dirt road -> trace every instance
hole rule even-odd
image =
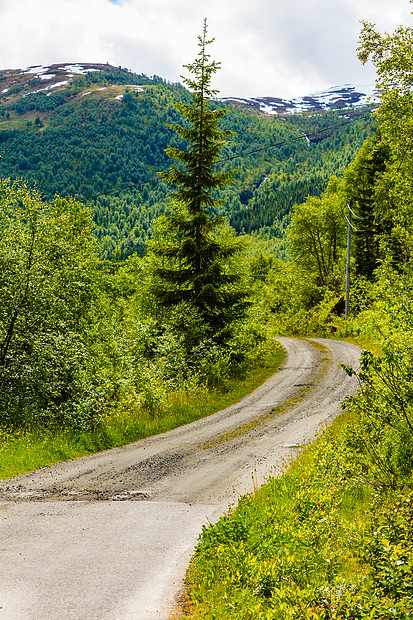
[[[300,448],[311,441],[324,423],[331,421],[340,411],[339,402],[355,388],[355,383],[338,366],[339,361],[356,367],[360,349],[347,343],[316,339],[312,342],[281,338],[289,356],[279,372],[253,393],[238,403],[214,415],[161,435],[120,448],[67,462],[0,483],[0,619],[41,619],[152,620],[166,618],[171,608],[191,552],[204,522],[215,520],[241,495],[251,491],[270,475],[277,475]]]

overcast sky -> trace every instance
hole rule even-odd
[[[197,36],[201,33],[204,16],[208,21],[210,35],[216,38],[210,50],[213,59],[221,61],[221,69],[214,78],[213,86],[220,90],[220,96],[270,96],[291,97],[307,95],[318,90],[346,83],[359,84],[374,81],[373,68],[362,67],[355,56],[361,18],[374,22],[381,31],[392,31],[400,24],[413,26],[412,6],[408,0],[0,0],[0,69],[24,68],[31,65],[76,62],[105,62],[150,75],[157,74],[170,81],[180,81],[182,65],[193,60],[197,51]]]

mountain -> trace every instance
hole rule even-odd
[[[324,91],[320,91],[303,97],[292,99],[284,99],[275,97],[245,98],[226,97],[220,100],[224,102],[242,106],[262,113],[272,115],[276,114],[280,115],[302,113],[309,112],[322,113],[326,111],[355,109],[375,104],[378,99],[378,93],[372,84],[356,85],[346,84],[342,86],[336,86]]]
[[[84,76],[97,72],[118,82],[118,87],[122,85],[137,86],[136,81],[150,83],[164,82],[157,76],[149,78],[143,74],[138,76],[125,68],[116,68],[106,64],[80,63],[64,63],[47,66],[37,65],[25,69],[9,70],[0,71],[0,102],[5,103],[13,101],[19,98],[40,93],[50,96],[52,92],[58,91],[70,84],[75,76]],[[378,98],[378,94],[373,84],[354,85],[346,84],[294,99],[287,99],[271,96],[252,98],[226,97],[218,100],[224,103],[237,105],[266,114],[272,115],[276,114],[281,115],[311,112],[322,113],[326,111],[354,109],[374,104]],[[111,83],[112,97],[120,99],[122,96],[122,89],[117,89],[117,84]],[[86,96],[91,93],[83,92],[80,96]],[[99,93],[105,89],[101,88]]]
[[[111,97],[120,98],[126,84],[130,86],[163,82],[162,78],[155,76],[149,79],[145,74],[137,75],[124,68],[116,67],[106,64],[82,63],[62,63],[48,66],[36,65],[24,69],[6,70],[0,70],[0,103],[4,105],[12,104],[20,99],[40,94],[48,97],[57,92],[67,91],[69,96],[73,95],[68,88],[75,83],[79,86],[83,84],[95,85],[103,82],[107,82],[106,86],[112,88]],[[87,96],[87,92],[80,92],[81,96]],[[82,82],[82,75],[86,82]],[[101,87],[99,93],[105,89]]]
[[[168,169],[170,162],[164,151],[169,146],[184,146],[170,126],[180,122],[180,114],[173,105],[179,101],[189,101],[190,94],[181,84],[170,84],[160,77],[133,73],[124,68],[92,63],[68,63],[0,71],[0,176],[21,179],[37,186],[47,200],[57,193],[63,196],[73,195],[90,207],[105,257],[123,257],[134,252],[144,252],[155,218],[168,209],[170,189],[157,174]],[[214,105],[228,110],[221,127],[233,132],[232,138],[223,146],[220,163],[223,169],[236,171],[233,184],[221,192],[223,203],[218,214],[227,217],[237,232],[277,234],[287,225],[291,208],[309,195],[317,196],[324,190],[331,175],[340,175],[352,160],[364,141],[374,130],[368,107],[359,107],[364,101],[360,90],[347,86],[339,91],[333,90],[300,100],[309,104],[301,113],[298,100],[285,103],[284,113],[273,113],[283,100],[271,98],[251,100],[217,100]]]

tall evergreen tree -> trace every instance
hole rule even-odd
[[[175,104],[184,119],[182,124],[170,125],[187,144],[187,151],[171,146],[165,152],[177,162],[169,167],[169,171],[160,175],[168,182],[176,186],[173,196],[171,214],[162,216],[158,224],[158,233],[150,247],[151,252],[159,259],[154,271],[156,279],[154,294],[161,306],[170,307],[185,304],[195,311],[203,325],[204,333],[218,341],[225,341],[231,331],[231,322],[243,314],[245,307],[245,292],[239,286],[240,275],[231,267],[231,261],[243,246],[242,242],[215,212],[222,201],[217,198],[217,191],[231,183],[233,172],[216,170],[221,148],[232,132],[219,130],[219,122],[227,111],[213,108],[212,99],[216,92],[210,88],[211,78],[221,64],[211,60],[205,48],[214,40],[207,39],[207,24],[205,19],[202,36],[199,37],[199,50],[196,60],[191,64],[185,65],[192,77],[182,79],[192,93],[189,103],[182,102]]]
[[[359,59],[364,63],[371,60],[377,71],[376,87],[380,94],[381,104],[377,111],[382,143],[388,146],[388,159],[385,170],[376,184],[376,195],[380,192],[386,201],[386,224],[391,220],[390,233],[381,239],[387,258],[391,260],[393,267],[398,268],[413,258],[413,164],[413,47],[413,28],[409,26],[400,26],[392,33],[380,34],[370,22],[363,22],[363,27],[360,37],[360,43],[357,51]]]
[[[347,170],[344,176],[347,199],[353,201],[353,208],[357,213],[356,231],[354,236],[355,262],[356,273],[371,279],[375,270],[378,266],[381,255],[380,244],[391,232],[392,222],[388,212],[387,195],[383,196],[380,190],[380,181],[385,173],[390,156],[388,144],[381,141],[380,131],[378,131],[374,139],[368,139],[357,155],[354,161]]]

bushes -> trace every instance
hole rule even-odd
[[[225,390],[231,377],[240,376],[263,360],[268,352],[266,335],[253,316],[234,325],[234,337],[221,346],[207,337],[204,323],[195,309],[184,303],[167,311],[160,309],[151,294],[151,267],[149,259],[134,256],[122,263],[107,263],[101,260],[92,237],[91,215],[79,202],[57,198],[51,203],[45,203],[37,191],[22,184],[2,180],[0,186],[0,422],[4,426],[25,427],[71,428],[89,432],[95,430],[112,411],[138,408],[154,417],[167,414],[176,395],[188,394],[211,387]]]
[[[392,602],[394,613],[393,617],[404,617],[407,611],[413,612],[413,543],[411,534],[413,523],[413,492],[409,490],[402,493],[387,505],[378,505],[370,523],[365,536],[364,545],[359,545],[358,552],[361,561],[367,564],[370,578],[374,587],[375,596],[385,598]],[[399,612],[400,616],[395,615]]]
[[[376,354],[366,351],[362,354],[360,370],[357,374],[360,382],[360,390],[348,403],[353,416],[353,422],[348,431],[348,441],[353,451],[353,458],[358,463],[364,479],[371,484],[385,488],[401,488],[412,483],[413,463],[413,336],[412,328],[413,318],[411,303],[413,291],[413,282],[410,263],[406,264],[399,273],[394,273],[385,262],[377,273],[377,281],[374,287],[375,302],[360,315],[354,326],[369,326],[370,334],[380,338],[380,349]],[[347,373],[354,373],[352,369],[347,369]]]
[[[8,424],[21,425],[59,423],[63,420],[86,419],[96,415],[96,403],[104,385],[98,376],[88,376],[88,342],[91,332],[91,309],[99,289],[99,260],[92,241],[90,215],[85,208],[74,200],[63,200],[57,196],[52,204],[44,203],[37,191],[22,184],[1,180],[0,185],[0,401],[1,421]],[[85,401],[90,400],[91,391],[93,405],[87,409]],[[78,416],[80,406],[89,411]]]
[[[348,442],[354,452],[354,457],[365,479],[373,485],[393,488],[402,487],[411,479],[413,468],[413,415],[412,404],[413,382],[413,348],[406,343],[403,348],[388,341],[383,347],[383,354],[375,356],[367,351],[362,352],[361,369],[358,375],[361,387],[357,395],[350,400],[350,406],[357,420],[348,430]],[[353,373],[352,369],[346,369],[349,374]]]
[[[372,620],[408,619],[413,610],[413,547],[411,539],[413,496],[408,490],[399,496],[389,496],[375,493],[372,488],[363,484],[347,442],[346,425],[338,420],[332,429],[327,430],[314,446],[310,447],[281,479],[273,479],[254,495],[243,498],[237,507],[214,526],[205,527],[188,575],[192,605],[191,618],[220,618],[276,620],[352,620],[368,618]]]

